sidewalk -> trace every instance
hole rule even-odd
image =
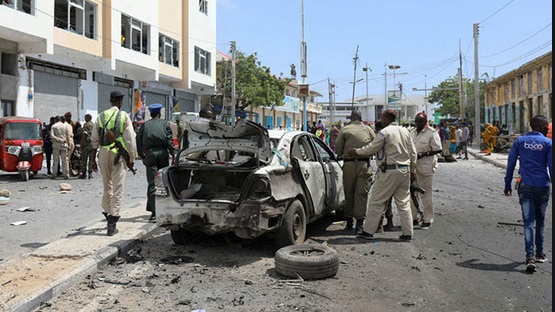
[[[101,220],[101,216],[99,211],[99,222],[87,227],[74,235],[44,246],[30,253],[4,263],[0,263],[0,312],[31,311],[37,309],[42,302],[47,302],[75,284],[85,279],[87,275],[92,274],[115,258],[131,249],[139,242],[157,229],[156,223],[148,223],[148,215],[143,204],[128,208],[122,211],[118,226],[119,233],[110,237],[106,235],[106,221]],[[469,147],[468,151],[471,156],[502,168],[506,169],[508,154],[501,154],[493,153],[487,156],[475,148]]]
[[[149,214],[144,210],[146,205],[142,204],[122,210],[120,219],[117,225],[119,232],[113,236],[106,236],[106,221],[101,221],[102,217],[99,210],[99,222],[83,229],[78,233],[42,247],[17,259],[13,259],[4,263],[0,263],[0,311],[31,311],[38,308],[42,302],[47,302],[75,284],[84,279],[87,275],[92,274],[118,256],[133,248],[133,246],[158,228],[155,223],[148,223]]]

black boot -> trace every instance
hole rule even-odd
[[[88,173],[88,179],[92,179],[92,170],[89,170]]]
[[[383,227],[385,232],[386,231],[393,231],[394,227],[392,217],[386,217],[387,221],[385,225]]]
[[[107,234],[108,236],[112,236],[116,234],[118,231],[116,228],[117,221],[119,220],[120,216],[114,216],[108,215],[107,218],[107,224],[108,222],[107,229]]]
[[[347,217],[346,220],[346,224],[345,229],[348,230],[352,229],[353,227],[353,218],[351,217]]]
[[[79,177],[79,179],[86,179],[87,178],[86,173],[87,172],[83,172]]]
[[[358,235],[362,233],[363,231],[363,229],[364,219],[356,219],[355,231],[355,235]]]

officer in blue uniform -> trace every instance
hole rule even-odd
[[[162,104],[151,104],[148,108],[152,118],[144,123],[139,130],[136,139],[138,153],[142,160],[146,168],[146,172],[148,185],[147,190],[147,203],[146,210],[151,212],[150,222],[156,222],[155,195],[155,190],[154,179],[158,170],[169,165],[169,158],[172,157],[172,163],[176,160],[174,159],[175,149],[173,143],[173,137],[169,122],[160,118],[161,114]]]

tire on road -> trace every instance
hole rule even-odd
[[[301,244],[299,245],[292,245],[281,248],[275,253],[275,263],[276,271],[280,274],[288,277],[295,278],[299,276],[306,280],[312,280],[328,278],[336,275],[339,267],[339,257],[336,250],[328,246],[309,244]]]
[[[306,227],[307,223],[306,216],[303,205],[299,200],[294,200],[291,204],[284,215],[282,224],[276,232],[276,244],[278,248],[284,247],[284,246],[300,244],[304,242],[306,235]]]

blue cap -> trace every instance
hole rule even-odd
[[[149,111],[152,113],[159,113],[164,106],[162,104],[156,103],[148,106]]]

